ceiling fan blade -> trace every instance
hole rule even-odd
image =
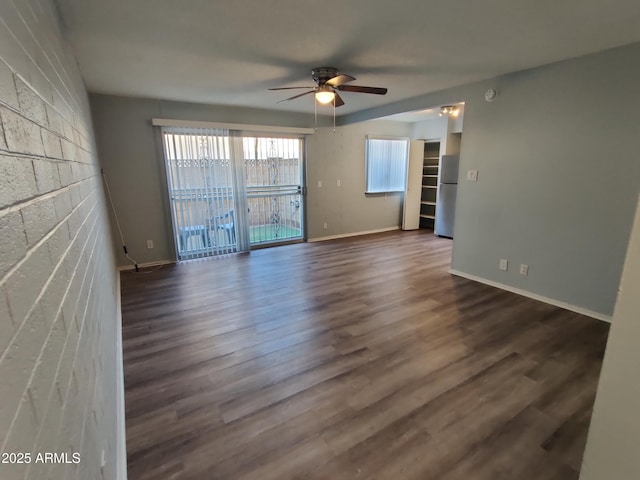
[[[345,104],[345,103],[336,91],[335,95],[334,100],[333,102],[336,108],[341,106]]]
[[[279,101],[276,103],[281,103],[287,101],[289,101],[314,92],[314,90],[310,90],[301,94],[290,97]]]
[[[346,83],[356,80],[356,78],[345,74],[340,74],[326,81],[326,85],[327,84],[333,87],[337,87]]]
[[[385,95],[388,90],[387,88],[359,86],[342,85],[335,88],[339,89],[337,90],[344,91],[353,92],[374,94],[381,95]]]
[[[282,90],[295,89],[299,89],[308,88],[306,89],[315,88],[311,86],[301,86],[299,87],[287,87],[271,88],[267,89],[270,90]]]

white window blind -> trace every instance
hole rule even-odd
[[[247,250],[248,244],[245,237],[237,227],[238,218],[246,211],[246,202],[240,203],[246,196],[243,190],[241,165],[234,159],[234,138],[230,136],[228,131],[217,129],[193,128],[174,128],[164,127],[162,131],[172,217],[178,256],[180,260],[199,258],[212,255]]]
[[[409,139],[405,138],[375,137],[368,136],[366,138],[365,160],[366,166],[366,193],[400,192],[405,190],[406,186],[406,180],[408,159]]]

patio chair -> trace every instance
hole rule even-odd
[[[235,243],[235,232],[234,211],[230,209],[230,211],[222,215],[213,217],[212,222],[216,231],[221,230],[225,231],[227,239],[229,244]]]
[[[188,246],[187,242],[190,237],[200,237],[202,244],[202,248],[206,248],[211,246],[211,241],[208,229],[206,225],[193,225],[191,226],[180,227],[179,232],[179,250],[182,252],[186,250]]]

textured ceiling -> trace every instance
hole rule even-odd
[[[469,82],[640,41],[640,2],[636,0],[395,0],[325,0],[319,3],[302,0],[56,0],[67,37],[75,52],[89,91],[122,95],[303,112],[313,112],[312,95],[277,105],[277,101],[299,91],[269,92],[268,87],[311,85],[310,69],[320,66],[331,66],[358,78],[353,84],[390,88],[387,96],[347,93],[341,94],[347,104],[336,111],[340,115],[371,108]]]

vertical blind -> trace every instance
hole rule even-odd
[[[395,138],[366,136],[366,144],[365,154],[366,172],[366,186],[365,193],[401,192],[405,190],[406,186],[406,182],[409,146],[409,140],[406,138]]]
[[[238,166],[234,164],[232,150],[238,147],[237,143],[226,130],[201,128],[163,128],[162,133],[165,155],[166,169],[172,217],[179,259],[183,260],[239,251],[248,249],[248,241],[237,228],[238,215],[243,213],[235,207],[246,195],[241,191],[243,183],[238,177]]]

